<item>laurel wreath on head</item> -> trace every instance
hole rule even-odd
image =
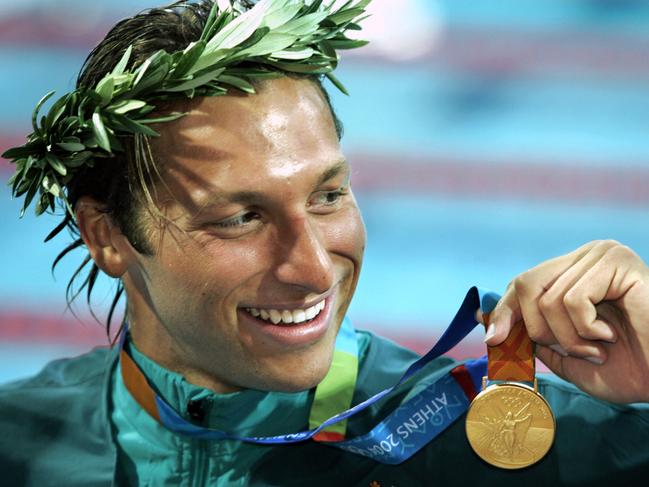
[[[159,136],[150,124],[171,121],[185,115],[179,112],[157,117],[147,116],[156,109],[156,103],[180,97],[214,96],[223,95],[233,88],[249,93],[255,93],[253,81],[279,76],[282,72],[326,75],[339,90],[346,94],[345,88],[332,74],[338,63],[337,49],[348,49],[363,46],[368,41],[349,39],[346,34],[350,30],[360,30],[359,22],[365,18],[365,9],[371,0],[350,0],[337,7],[319,0],[261,0],[248,10],[236,5],[221,10],[215,2],[199,40],[190,44],[182,51],[171,53],[160,50],[131,71],[127,70],[133,46],[127,49],[116,66],[93,87],[81,87],[57,99],[46,114],[38,118],[41,107],[55,92],[47,93],[38,103],[32,114],[33,131],[24,145],[7,150],[1,156],[16,164],[16,171],[9,181],[14,197],[24,197],[21,218],[36,197],[35,211],[37,216],[49,210],[54,211],[56,201],[60,201],[73,217],[73,212],[67,199],[66,185],[82,167],[106,163],[113,153],[124,150],[119,137],[127,135]],[[244,62],[253,63],[255,67],[245,66]],[[54,236],[56,229],[46,240]]]

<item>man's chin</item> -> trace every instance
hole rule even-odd
[[[317,386],[325,377],[331,365],[331,360],[325,362],[320,366],[314,366],[313,362],[303,366],[293,366],[286,369],[294,373],[287,374],[283,370],[281,374],[275,374],[265,378],[264,383],[260,385],[259,389],[268,391],[292,393],[311,389]]]

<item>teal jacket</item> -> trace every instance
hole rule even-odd
[[[177,437],[161,427],[139,409],[120,383],[116,350],[98,349],[79,357],[51,362],[37,376],[0,387],[0,486],[61,486],[162,485],[347,486],[390,487],[474,484],[503,486],[558,485],[647,485],[649,472],[649,407],[645,405],[620,406],[597,401],[568,384],[552,377],[541,377],[539,387],[557,415],[557,435],[553,448],[539,464],[519,471],[498,470],[484,463],[471,451],[464,434],[464,421],[460,419],[413,457],[400,465],[389,466],[315,442],[275,446],[264,446],[230,442],[214,442]],[[134,357],[167,400],[176,406],[191,398],[207,398],[214,406],[207,420],[251,433],[265,434],[305,428],[312,395],[309,391],[294,394],[245,391],[231,395],[219,395],[194,387],[172,372],[166,371],[136,352]],[[359,402],[394,382],[417,356],[391,342],[365,332],[358,332],[361,353],[359,378],[354,401]],[[442,375],[456,364],[449,358],[440,358],[392,395],[349,421],[348,436],[365,433],[416,389]]]

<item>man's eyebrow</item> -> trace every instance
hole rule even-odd
[[[254,191],[239,191],[233,192],[223,191],[219,191],[214,193],[203,201],[197,202],[196,207],[201,211],[213,207],[224,206],[234,203],[248,205],[267,200],[267,196],[262,193]],[[347,161],[343,159],[326,169],[319,177],[315,186],[317,187],[334,178],[343,172],[349,172],[349,165]]]
[[[253,191],[240,191],[234,192],[220,191],[200,202],[196,206],[201,210],[213,207],[225,206],[234,203],[245,204],[247,205],[264,199],[263,194]]]
[[[320,177],[317,182],[316,187],[334,178],[344,171],[349,171],[349,163],[344,159],[339,161],[335,164],[326,170]]]

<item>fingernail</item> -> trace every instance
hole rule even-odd
[[[615,343],[617,340],[617,334],[610,325],[604,322],[598,320],[593,323],[595,330],[601,337],[601,339],[609,343]]]
[[[495,326],[492,322],[488,327],[484,338],[484,342],[486,342],[495,336],[496,330]]]
[[[563,347],[562,347],[558,344],[554,344],[549,346],[552,350],[564,357],[566,357],[569,355]]]
[[[602,365],[604,362],[604,360],[598,357],[586,357],[585,360],[597,365]]]

